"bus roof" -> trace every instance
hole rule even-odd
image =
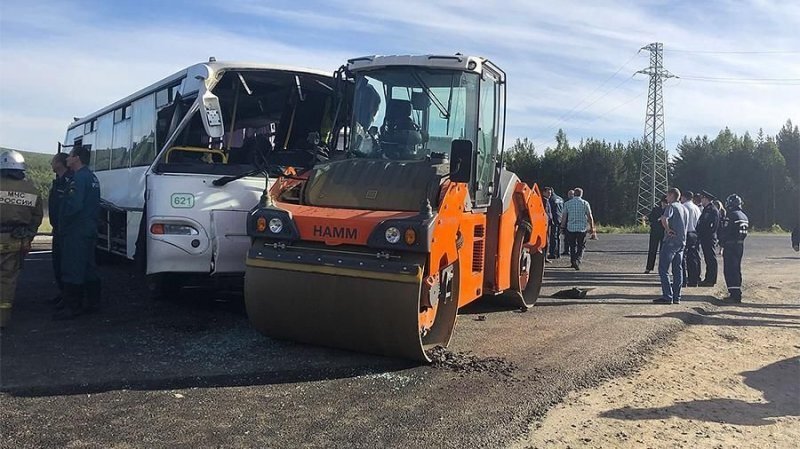
[[[285,65],[227,61],[215,61],[201,63],[190,66],[167,77],[126,97],[72,122],[67,129],[72,129],[151,93],[175,84],[180,81],[186,79],[188,83],[182,82],[181,95],[187,95],[199,90],[200,82],[195,76],[208,77],[217,72],[236,69],[241,70],[264,70],[290,72],[304,74],[332,77],[332,73],[314,69]]]

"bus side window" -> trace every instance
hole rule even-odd
[[[155,144],[156,112],[155,100],[154,93],[138,100],[133,103],[131,166],[142,166],[149,165],[155,158],[156,153]]]

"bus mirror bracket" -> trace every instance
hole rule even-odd
[[[208,90],[205,90],[201,98],[200,111],[205,130],[209,137],[214,138],[221,138],[224,134],[224,130],[222,112],[218,97]]]

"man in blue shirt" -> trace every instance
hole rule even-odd
[[[668,203],[660,220],[665,231],[664,238],[662,242],[658,268],[662,287],[662,297],[652,301],[657,304],[680,304],[681,290],[683,283],[683,275],[682,268],[683,254],[687,239],[688,210],[678,201],[682,193],[676,188],[671,188],[667,193],[667,199]],[[672,282],[670,282],[669,273],[670,265],[672,269]]]
[[[574,198],[567,201],[564,205],[563,215],[561,219],[561,227],[565,232],[568,246],[570,251],[571,267],[576,270],[580,270],[585,244],[587,229],[591,232],[592,238],[596,238],[596,232],[590,204],[582,198],[583,190],[580,188],[574,188]]]
[[[75,147],[66,159],[68,167],[72,170],[73,175],[69,182],[60,207],[58,236],[61,247],[61,271],[63,290],[63,308],[56,313],[53,319],[72,319],[84,312],[90,312],[100,304],[100,281],[96,272],[95,253],[97,234],[97,220],[100,202],[99,181],[86,165],[89,161],[89,150],[83,147]]]

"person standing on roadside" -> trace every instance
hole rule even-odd
[[[726,199],[727,213],[719,232],[720,243],[723,248],[723,264],[725,281],[729,294],[725,301],[736,303],[740,303],[742,298],[742,284],[741,263],[744,252],[744,241],[748,234],[749,226],[749,219],[742,210],[743,200],[736,194],[732,194]]]
[[[15,295],[17,279],[25,257],[31,248],[32,241],[43,219],[43,209],[41,199],[35,186],[26,176],[26,168],[24,158],[20,152],[11,150],[0,153],[0,328],[5,328],[9,321]]]
[[[552,187],[545,187],[543,191],[543,198],[547,198],[550,214],[548,242],[548,252],[547,259],[556,259],[560,258],[560,229],[561,215],[563,214],[564,202],[561,197],[554,193]]]
[[[664,236],[664,228],[660,221],[667,203],[666,197],[663,197],[660,202],[655,205],[648,216],[648,221],[650,226],[649,243],[645,274],[649,274],[655,267],[655,262],[659,247]]]
[[[704,280],[700,282],[700,286],[714,286],[716,282],[718,273],[718,265],[716,257],[717,235],[720,220],[718,211],[712,202],[716,198],[710,193],[704,190],[700,194],[701,198],[702,212],[697,225],[696,229],[706,267]]]
[[[583,190],[580,188],[574,188],[574,197],[564,204],[564,212],[561,221],[561,227],[566,233],[566,237],[570,252],[571,267],[580,271],[585,245],[587,230],[588,229],[593,239],[597,236],[590,204],[582,198]]]
[[[61,268],[63,288],[63,307],[52,317],[57,320],[72,319],[83,313],[94,311],[100,304],[100,280],[96,272],[95,253],[97,234],[97,219],[100,201],[99,181],[86,165],[89,161],[89,150],[84,147],[74,147],[66,159],[68,167],[72,170],[73,175],[68,184],[59,215],[59,233],[61,256]]]
[[[61,257],[59,231],[59,219],[60,209],[72,174],[67,165],[66,161],[67,157],[67,153],[58,153],[51,159],[51,167],[56,176],[51,185],[48,200],[48,215],[52,229],[52,263],[54,275],[59,292],[57,296],[52,300],[53,304],[60,304],[62,297],[63,284],[61,278]]]
[[[685,191],[681,196],[681,203],[686,208],[688,213],[686,246],[684,252],[684,259],[683,268],[684,282],[683,286],[696,287],[700,284],[700,265],[699,242],[696,230],[697,224],[701,214],[701,210],[693,203],[694,194],[690,191]]]
[[[566,234],[562,232],[564,238],[562,239],[563,243],[563,250],[561,253],[562,257],[570,254],[570,249],[568,243],[568,239],[566,238]],[[567,201],[568,201],[574,198],[574,191],[575,190],[571,189],[567,191]],[[560,225],[560,220],[559,222],[559,227]],[[562,217],[563,219],[563,214]]]
[[[686,242],[687,234],[686,226],[688,219],[688,210],[677,201],[681,196],[680,190],[676,188],[670,188],[667,194],[667,202],[669,203],[665,209],[660,221],[665,231],[664,238],[661,245],[661,250],[659,258],[659,273],[662,289],[662,296],[652,302],[659,304],[680,304],[681,290],[683,283],[683,273],[682,269],[683,253]],[[672,267],[672,281],[670,281],[669,272]]]

